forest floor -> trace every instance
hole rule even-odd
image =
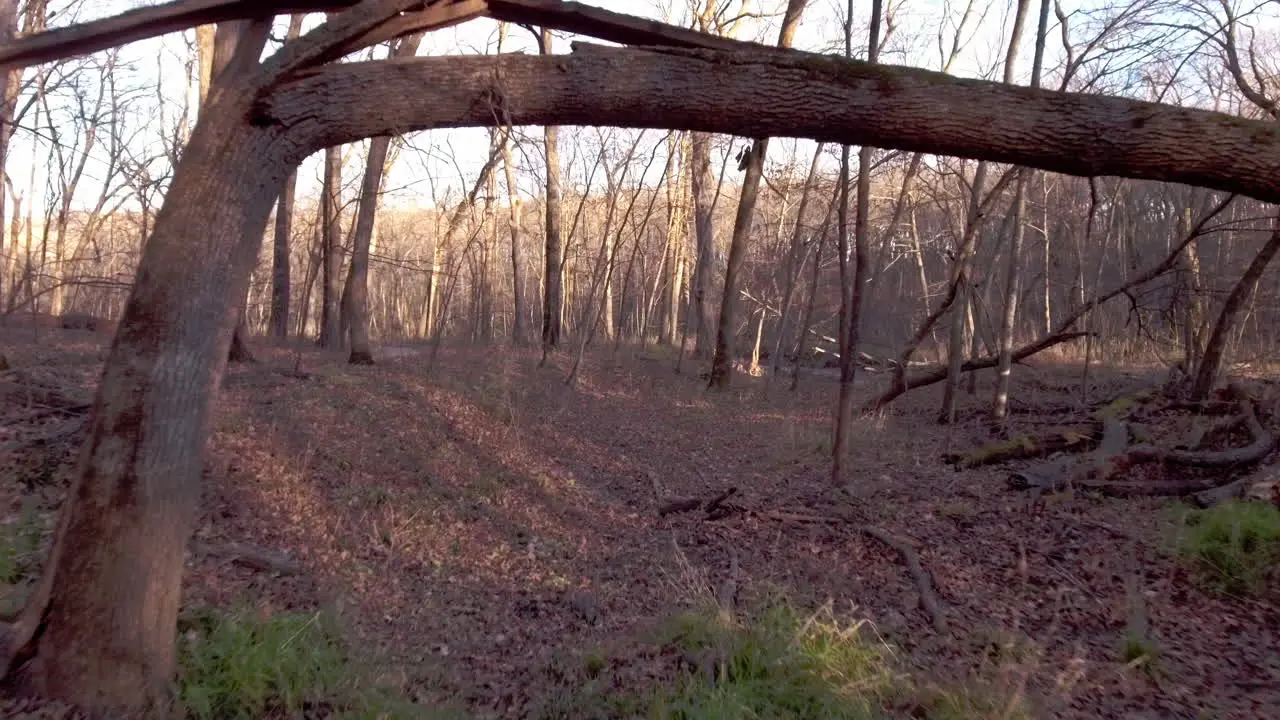
[[[590,717],[583,688],[598,696],[633,691],[670,674],[673,657],[652,639],[667,617],[729,596],[742,615],[781,599],[807,611],[825,605],[891,651],[895,666],[925,687],[968,688],[990,700],[954,717],[1280,718],[1280,615],[1275,598],[1233,597],[1205,589],[1170,547],[1186,505],[1166,498],[1121,499],[1061,492],[1037,507],[1007,487],[1008,466],[955,471],[941,457],[989,441],[987,377],[963,401],[960,422],[937,425],[938,388],[913,392],[883,413],[856,420],[845,485],[830,484],[830,416],[838,385],[823,373],[805,373],[797,392],[739,373],[730,392],[709,395],[695,373],[674,374],[670,352],[657,348],[590,353],[575,387],[566,387],[563,356],[538,369],[533,349],[443,347],[433,368],[428,347],[385,347],[374,367],[354,367],[316,349],[271,349],[257,342],[260,363],[230,367],[216,405],[201,516],[188,563],[184,605],[331,613],[377,685],[422,702],[453,705],[472,717]],[[0,514],[11,525],[35,509],[48,532],[81,436],[70,430],[4,461]],[[90,399],[104,355],[102,336],[53,330],[38,341],[10,331],[2,348],[13,368],[56,381]],[[1013,429],[1050,423],[1079,396],[1079,366],[1041,362],[1015,369]],[[950,633],[940,634],[920,605],[920,591],[896,551],[844,523],[813,521],[837,512],[907,540],[932,578]],[[1095,400],[1160,382],[1155,370],[1105,369],[1093,372]],[[289,555],[299,572],[273,573],[201,549],[234,545]],[[727,516],[711,520],[702,512],[658,514],[672,497],[710,498],[736,487]],[[1142,662],[1127,656],[1125,639],[1139,610],[1152,651]],[[857,384],[860,400],[883,388],[888,376],[861,373]],[[892,714],[925,715],[900,702]]]

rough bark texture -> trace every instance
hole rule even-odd
[[[773,51],[638,50],[578,44],[572,55],[424,58],[334,65],[305,73],[260,98],[256,121],[296,126],[324,144],[411,130],[492,124],[490,100],[500,100],[513,125],[603,125],[672,128],[753,136],[807,137],[818,140],[892,148],[1018,164],[1073,175],[1109,175],[1185,183],[1240,193],[1271,202],[1280,202],[1280,126],[1218,113],[1105,96],[1055,92],[954,77],[924,70]]]
[[[174,667],[174,635],[180,596],[183,554],[195,518],[210,398],[225,367],[226,349],[232,332],[230,307],[246,294],[249,270],[256,261],[261,233],[281,183],[291,167],[279,130],[232,123],[200,123],[194,132],[148,243],[104,370],[76,479],[61,513],[53,549],[38,588],[17,624],[9,667],[22,690],[65,700],[87,708],[139,716],[164,703]],[[223,117],[245,117],[248,108],[244,91],[219,94],[208,111]]]
[[[598,48],[572,57],[439,58],[349,63],[308,71],[309,61],[335,51],[324,31],[270,62],[266,72],[285,73],[292,80],[249,103],[255,88],[227,86],[213,96],[208,113],[193,134],[150,238],[103,374],[77,478],[61,515],[48,568],[17,626],[15,649],[25,688],[87,706],[139,715],[150,702],[164,696],[171,676],[184,547],[194,518],[210,397],[225,366],[225,349],[232,331],[230,308],[244,296],[268,215],[286,176],[303,156],[323,148],[368,137],[427,128],[493,124],[493,100],[503,102],[512,124],[603,124],[671,127],[754,136],[792,135],[966,156],[1078,174],[1108,174],[1200,184],[1280,200],[1280,139],[1274,126],[1210,113],[1118,99],[1031,91],[919,71],[776,53],[656,52]]]
[[[10,88],[16,90],[21,84],[21,72],[0,71],[0,172],[5,166],[12,131],[11,127],[15,111],[16,91],[13,102],[10,101]],[[18,18],[17,0],[0,0],[0,45],[11,42],[17,32]],[[0,229],[0,279],[6,276],[7,257],[5,253],[3,229]],[[0,188],[0,223],[2,223],[5,212],[5,194]],[[3,283],[0,283],[0,299],[3,299]]]
[[[270,331],[273,338],[284,341],[288,336],[291,284],[290,251],[290,240],[292,232],[292,218],[296,186],[296,173],[291,173],[284,184],[276,209],[273,246],[272,289],[272,300],[270,320]]]
[[[383,136],[371,139],[357,212],[351,264],[349,268],[347,301],[349,313],[350,350],[349,363],[370,365],[374,363],[369,337],[368,298],[368,276],[369,254],[382,180],[391,138]]]

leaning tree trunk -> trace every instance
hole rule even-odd
[[[1280,218],[1276,218],[1277,228],[1252,261],[1225,301],[1205,348],[1204,353],[1193,384],[1191,395],[1192,400],[1203,400],[1208,397],[1219,375],[1227,339],[1241,310],[1248,302],[1266,269],[1280,250]]]
[[[215,79],[224,71],[231,60],[245,25],[244,20],[220,24],[216,27],[208,25],[198,27],[196,32],[199,73],[199,96],[202,110],[204,110],[209,91]],[[230,362],[244,363],[256,361],[246,341],[248,333],[244,317],[247,311],[247,291],[233,312],[234,329],[228,350],[228,358]]]
[[[368,282],[369,258],[376,215],[380,201],[382,184],[387,171],[387,159],[391,137],[381,136],[372,139],[370,143],[353,236],[352,258],[344,294],[345,308],[348,320],[350,343],[349,364],[374,365],[369,335]],[[422,34],[415,34],[399,41],[390,54],[394,58],[415,56],[422,38]]]
[[[349,318],[350,347],[349,364],[374,365],[369,335],[368,298],[368,277],[369,255],[381,186],[391,139],[387,135],[371,139],[358,205],[353,241],[352,259],[344,295]]]
[[[179,606],[184,548],[196,517],[209,406],[227,360],[225,351],[233,330],[231,307],[245,296],[250,269],[255,265],[266,219],[294,159],[280,128],[238,122],[249,112],[252,94],[232,85],[210,102],[208,121],[197,124],[142,255],[140,267],[101,378],[76,476],[60,516],[52,551],[43,574],[14,629],[7,666],[22,690],[71,702],[91,711],[121,713],[133,718],[161,710],[169,692],[175,659],[174,634]]]

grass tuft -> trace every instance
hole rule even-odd
[[[197,617],[184,635],[181,648],[182,670],[179,697],[189,716],[203,720],[261,717],[269,713],[299,714],[306,708],[322,704],[335,694],[343,677],[344,653],[334,638],[320,623],[320,614],[282,614],[262,619],[245,610],[227,614],[205,613]]]
[[[177,695],[186,716],[197,720],[236,720],[267,717],[324,717],[376,719],[439,717],[440,713],[379,690],[362,687],[362,675],[349,660],[335,630],[321,613],[284,613],[264,618],[247,609],[232,612],[200,611],[187,615],[180,623],[181,670]]]
[[[866,641],[860,634],[860,624],[842,624],[828,608],[804,617],[783,603],[767,609],[750,623],[737,623],[721,613],[688,613],[677,616],[666,628],[664,645],[681,652],[685,669],[673,692],[661,699],[662,716],[690,720],[750,717],[860,719],[880,716],[881,700],[891,693],[898,681],[887,663],[886,647]]]
[[[1195,559],[1204,571],[1204,576],[1210,586],[1232,594],[1251,594],[1263,592],[1275,578],[1280,561],[1280,509],[1265,503],[1246,501],[1229,501],[1212,508],[1191,514],[1188,519],[1189,530],[1182,538],[1181,549],[1184,554]]]

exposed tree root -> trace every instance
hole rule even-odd
[[[903,540],[880,528],[872,526],[860,526],[860,532],[881,542],[897,551],[917,586],[922,607],[930,617],[936,631],[940,634],[946,634],[948,630],[945,614],[934,589],[931,577],[924,569],[915,551]]]

